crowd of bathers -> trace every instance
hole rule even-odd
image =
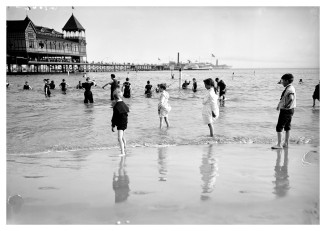
[[[123,93],[123,98],[130,98],[132,93],[132,89],[131,84],[128,77],[127,77],[125,82],[120,86],[120,81],[116,81],[115,74],[111,74],[111,82],[105,84],[102,88],[104,89],[107,85],[111,85],[111,100],[114,100],[113,93],[119,87]],[[84,97],[84,103],[92,103],[94,102],[91,90],[91,86],[96,86],[95,80],[92,80],[84,74],[83,77],[86,77],[86,80],[83,84],[80,80],[75,89],[85,89]],[[226,92],[226,85],[224,81],[216,77],[216,87],[214,84],[214,89],[215,93],[219,95],[219,99],[222,105],[224,105],[225,96]],[[54,90],[56,87],[54,80],[44,79],[44,93],[46,97],[51,97],[51,90]],[[148,79],[146,86],[145,87],[145,96],[150,98],[153,94],[153,87]],[[59,85],[63,93],[66,94],[67,89],[69,85],[64,78]],[[193,78],[192,91],[197,93],[197,83],[196,78]],[[32,86],[30,86],[27,80],[23,86],[23,90],[33,90]],[[186,80],[182,85],[182,89],[187,90],[191,82]],[[159,93],[159,87],[160,89],[159,83],[155,89],[155,93]],[[11,85],[7,82],[7,88]],[[172,75],[172,79],[174,79],[174,75]]]

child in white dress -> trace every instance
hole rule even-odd
[[[210,130],[210,136],[213,137],[214,135],[214,131],[213,122],[216,121],[219,115],[219,108],[217,103],[218,101],[218,97],[215,93],[214,88],[214,81],[210,78],[204,80],[205,88],[207,89],[207,93],[203,99],[203,104],[202,115],[204,123],[207,124]]]
[[[166,123],[167,127],[169,127],[168,114],[171,110],[171,107],[168,102],[169,97],[169,93],[166,90],[166,84],[160,84],[159,87],[159,92],[161,92],[161,93],[158,105],[158,113],[160,120],[160,130],[162,127],[163,117]]]

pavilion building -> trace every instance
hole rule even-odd
[[[28,16],[23,20],[7,21],[7,73],[26,72],[53,72],[84,71],[85,64],[87,63],[86,40],[85,30],[73,14],[62,29],[62,33],[46,27],[35,25]]]

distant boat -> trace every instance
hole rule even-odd
[[[213,68],[212,64],[208,63],[188,63],[190,64],[186,64],[183,69],[186,70],[212,70]]]

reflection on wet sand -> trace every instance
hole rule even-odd
[[[125,164],[126,158],[127,157],[123,156],[120,161],[118,172],[118,174],[117,175],[115,171],[113,177],[113,189],[115,192],[115,203],[119,203],[124,201],[128,198],[130,190],[129,185],[129,178],[125,169]]]
[[[213,156],[212,152],[213,144],[209,145],[207,153],[204,153],[202,157],[202,164],[200,167],[200,172],[202,176],[201,178],[203,182],[202,187],[202,189],[201,200],[205,200],[209,199],[209,193],[213,192],[213,191],[215,187],[216,179],[218,175],[218,169],[217,162]]]
[[[160,147],[162,148],[158,148],[158,170],[160,175],[159,176],[159,181],[167,181],[167,172],[168,174],[167,165],[167,148],[165,147]]]
[[[283,148],[285,149],[278,149],[277,151],[277,155],[276,164],[274,169],[275,171],[275,181],[272,182],[275,184],[274,190],[273,194],[274,193],[278,198],[286,196],[288,191],[290,188],[289,178],[288,171],[288,148]],[[283,164],[282,166],[281,163],[282,154],[284,151]]]
[[[13,222],[14,222],[14,218],[16,214],[19,214],[21,210],[24,203],[24,202],[23,198],[19,195],[15,195],[13,196],[9,196],[7,202],[7,221],[9,224]]]

